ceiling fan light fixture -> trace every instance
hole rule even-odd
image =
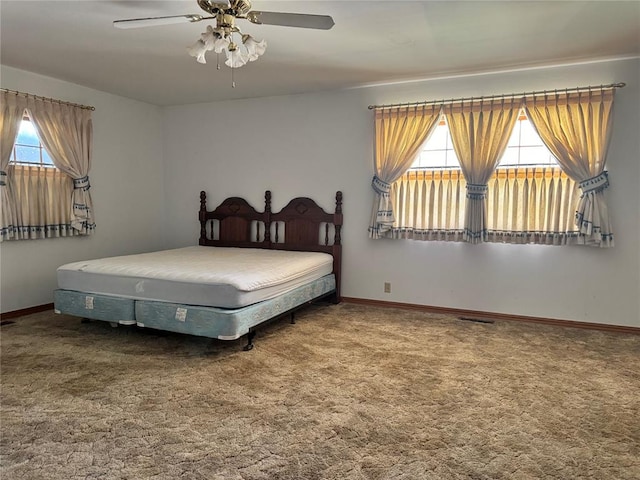
[[[236,26],[232,29],[228,28],[213,27],[209,25],[206,32],[202,33],[196,43],[188,49],[190,55],[196,58],[197,63],[206,64],[205,56],[206,52],[212,50],[219,54],[224,52],[227,59],[224,64],[232,68],[238,68],[245,65],[250,61],[255,61],[265,53],[267,45],[265,40],[258,41],[248,34],[243,34]],[[235,43],[233,39],[233,34],[239,34],[241,42]]]
[[[202,64],[206,64],[205,52],[209,50],[206,45],[202,40],[198,40],[195,44],[188,49],[189,55],[195,57],[197,62]]]
[[[242,37],[242,41],[247,50],[248,56],[249,61],[254,61],[256,60],[265,53],[267,45],[265,40],[258,41],[254,39],[251,35],[245,34]]]
[[[218,56],[217,68],[220,69],[219,56],[223,51],[226,55],[225,64],[233,69],[238,68],[256,60],[265,53],[267,45],[265,40],[258,41],[248,34],[243,34],[236,24],[236,19],[243,19],[255,24],[279,25],[284,26],[325,30],[332,28],[334,24],[333,20],[330,16],[322,15],[275,12],[252,11],[252,4],[250,0],[196,0],[201,9],[211,15],[206,17],[196,14],[179,15],[119,20],[114,21],[114,26],[118,28],[131,28],[187,22],[191,23],[206,20],[215,20],[215,27],[208,25],[206,31],[202,33],[196,43],[187,49],[189,54],[194,57],[198,63],[206,64],[205,54],[213,49]],[[234,34],[238,34],[237,43],[234,41]]]
[[[218,54],[224,51],[229,48],[231,41],[229,36],[225,36],[221,33],[217,32],[215,36],[215,40],[213,42],[213,50]]]
[[[231,42],[228,49],[225,51],[227,59],[224,64],[232,68],[238,68],[244,66],[249,60],[249,55],[245,49],[238,48],[238,47],[235,43]]]

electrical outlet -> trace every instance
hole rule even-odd
[[[387,293],[391,293],[391,283],[389,282],[385,282],[384,285],[384,292]]]

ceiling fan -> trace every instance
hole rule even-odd
[[[331,16],[323,15],[255,11],[251,10],[253,4],[248,0],[231,0],[222,3],[211,0],[197,0],[197,5],[211,16],[203,16],[199,14],[190,14],[117,20],[113,22],[115,27],[124,29],[183,23],[193,23],[205,20],[216,20],[216,27],[208,26],[207,31],[201,34],[201,38],[189,49],[189,53],[200,63],[206,63],[204,56],[207,51],[213,50],[217,53],[225,52],[227,57],[225,64],[233,68],[237,68],[255,60],[264,53],[267,43],[263,40],[259,42],[249,35],[243,34],[236,25],[236,19],[245,19],[254,24],[285,26],[325,30],[331,29],[335,24]],[[238,34],[241,45],[234,41],[233,34]]]

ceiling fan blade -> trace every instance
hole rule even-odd
[[[252,11],[247,14],[248,20],[255,24],[276,25],[327,30],[332,28],[335,24],[331,16],[324,15],[302,14],[289,13],[271,12]]]
[[[113,22],[114,27],[124,29],[164,25],[183,23],[191,23],[200,21],[206,18],[200,15],[194,14],[189,14],[185,15],[167,16],[119,20]],[[210,19],[214,17],[206,17]]]

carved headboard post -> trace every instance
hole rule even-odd
[[[343,221],[342,206],[342,191],[336,191],[336,206],[334,216],[334,226],[335,230],[333,250],[334,264],[334,272],[336,280],[336,288],[335,303],[340,303],[341,299],[341,248],[342,250],[341,241],[341,229]]]
[[[336,197],[336,205],[335,214],[338,218],[336,219],[335,230],[334,244],[341,245],[341,237],[342,215],[342,192],[337,190]]]
[[[201,227],[200,231],[200,235],[199,244],[203,246],[203,243],[206,239],[206,211],[207,213],[206,206],[206,192],[201,190],[200,195],[200,202],[199,219]]]
[[[264,227],[265,227],[264,240],[265,243],[270,244],[270,239],[271,217],[271,193],[268,189],[265,193],[265,209],[266,219]]]

